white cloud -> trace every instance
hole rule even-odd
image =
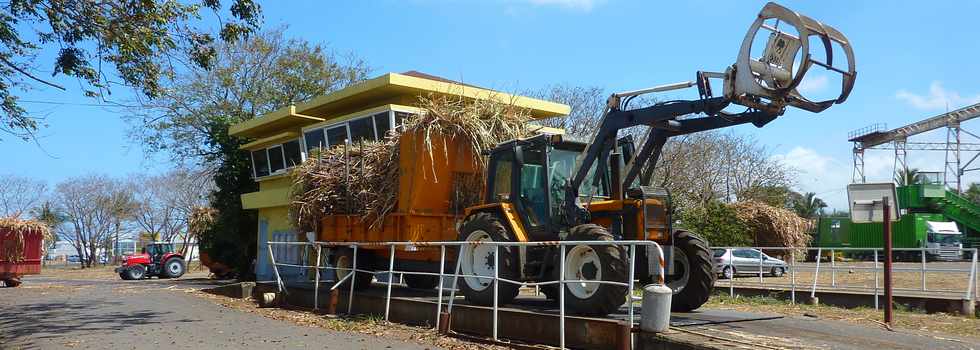
[[[847,206],[846,189],[847,184],[851,183],[853,168],[852,159],[840,160],[828,155],[821,154],[815,150],[807,147],[798,146],[783,154],[773,155],[774,159],[798,171],[797,182],[798,190],[804,192],[814,192],[832,208],[846,210]],[[893,155],[886,152],[865,153],[865,177],[869,182],[882,181],[890,181],[893,168]]]
[[[589,12],[604,0],[522,0],[537,6],[558,6],[567,9],[585,12]]]
[[[980,102],[980,94],[965,97],[954,91],[946,90],[939,81],[935,81],[930,84],[928,95],[921,95],[910,92],[904,89],[898,91],[895,97],[906,102],[917,109],[928,110],[938,110],[955,109],[963,106]]]
[[[821,91],[827,88],[828,82],[828,77],[825,75],[818,75],[814,77],[807,75],[801,82],[797,87],[797,89],[800,93],[804,95]]]

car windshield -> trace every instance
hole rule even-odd
[[[726,251],[723,249],[714,249],[713,252],[713,256],[716,257],[722,257],[725,253]]]

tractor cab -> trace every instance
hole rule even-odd
[[[151,262],[155,263],[159,263],[164,257],[172,254],[175,252],[174,245],[170,243],[151,243],[143,248],[143,253],[148,255]]]

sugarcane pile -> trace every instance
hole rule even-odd
[[[0,218],[0,236],[4,237],[2,246],[0,246],[0,261],[14,262],[18,262],[24,259],[25,239],[25,235],[40,235],[44,240],[53,241],[54,238],[49,227],[45,224],[41,222],[32,220],[23,220],[15,218]]]
[[[460,144],[471,149],[478,174],[454,174],[454,179],[435,179],[435,181],[455,181],[453,187],[458,191],[451,200],[450,207],[457,209],[477,203],[483,190],[483,175],[485,160],[481,154],[501,142],[531,134],[529,111],[509,103],[499,102],[492,99],[465,99],[460,96],[430,96],[420,96],[417,107],[425,112],[406,118],[402,130],[393,130],[381,141],[341,145],[313,151],[304,163],[294,170],[290,214],[297,227],[305,231],[315,231],[320,218],[329,215],[357,215],[373,227],[379,224],[396,208],[399,176],[399,152],[402,132],[422,135],[425,150],[433,160],[448,159],[446,155],[433,154],[433,142]],[[433,172],[422,176],[436,176]]]
[[[737,218],[747,225],[755,241],[754,245],[762,247],[787,247],[804,248],[808,245],[810,238],[808,233],[811,228],[811,222],[798,216],[793,211],[768,205],[757,201],[743,201],[731,205],[735,211]]]

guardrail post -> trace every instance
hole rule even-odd
[[[973,288],[979,283],[976,278],[977,270],[978,256],[977,258],[978,249],[974,247],[973,252],[972,261],[969,276],[968,286],[966,296],[966,300],[977,300],[977,292],[980,292],[980,290]]]
[[[796,276],[795,255],[795,250],[790,250],[791,260],[791,279],[792,277],[791,285],[791,303],[794,304],[796,303]]]
[[[835,250],[831,248],[831,254],[830,258],[832,274],[832,282],[831,286],[836,288],[836,272],[837,270],[835,262],[836,258]]]
[[[760,286],[765,284],[763,278],[763,260],[762,255],[763,253],[761,249],[758,249],[759,254],[758,259],[758,274]]]
[[[393,278],[394,277],[393,270],[394,261],[395,255],[395,245],[389,243],[390,250],[389,248],[390,257],[389,261],[388,278],[387,290],[386,294],[385,317],[385,322],[389,321],[389,315],[391,295]]]
[[[267,245],[270,261],[273,268],[277,283],[279,291],[280,292],[288,294],[286,290],[283,282],[280,275],[277,264],[276,264],[273,251],[271,242],[267,242],[266,245]]]
[[[729,280],[730,297],[734,298],[734,290],[735,276],[735,272],[733,264],[734,255],[733,254],[733,249],[728,249],[728,266],[731,273],[731,277]]]
[[[316,255],[315,274],[314,297],[314,311],[318,310],[318,299],[319,291],[318,293],[320,282],[320,270],[321,248],[319,245],[314,245],[316,248]]]
[[[459,274],[461,267],[464,247],[462,243],[458,245],[458,253],[456,261],[456,266],[454,270],[454,276],[449,301],[448,300],[447,310],[445,318],[446,322],[442,323],[443,330],[439,332],[446,333],[451,330],[451,315],[458,283]]]
[[[630,248],[630,259],[628,286],[628,297],[629,305],[628,309],[629,317],[629,329],[631,329],[635,323],[634,322],[634,306],[633,295],[634,289],[635,267],[636,245],[631,243]],[[629,341],[632,349],[632,335],[630,331]]]
[[[924,248],[918,248],[920,249],[921,265],[921,289],[922,291],[926,291],[926,253]]]
[[[818,248],[817,255],[814,277],[811,290],[811,303],[815,298],[815,291],[817,284],[819,275],[822,256],[822,248]]]
[[[348,309],[347,313],[352,315],[352,309],[354,292],[355,288],[357,268],[358,249],[359,245],[355,244],[353,246],[353,254],[352,265],[350,273],[349,284],[350,284],[348,300]],[[336,268],[335,271],[335,278],[336,276]]]
[[[874,304],[875,310],[879,310],[879,302],[878,298],[879,292],[878,269],[878,254],[877,249],[872,249],[874,254],[874,265],[873,269],[874,279]]]
[[[559,284],[560,324],[559,337],[560,349],[565,349],[565,291],[564,287],[565,275],[565,245],[559,242],[560,250]]]
[[[440,256],[439,277],[438,294],[437,307],[435,321],[435,328],[438,332],[440,325],[440,321],[442,310],[443,292],[444,276],[445,258],[446,252],[445,245],[440,245]]]
[[[493,328],[492,333],[494,341],[498,340],[498,308],[499,286],[500,281],[499,280],[499,245],[494,244],[494,281],[493,279],[494,286],[493,290],[494,294],[493,303]]]

